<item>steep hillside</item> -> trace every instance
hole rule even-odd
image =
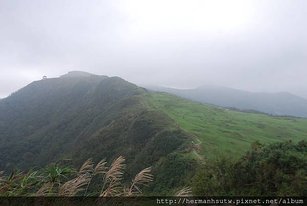
[[[164,88],[160,87],[152,88],[155,90],[167,92],[192,100],[204,103],[212,104],[224,107],[233,108],[245,111],[256,111],[265,113],[273,115],[283,116],[288,116],[307,117],[307,100],[289,93],[284,92],[278,93],[271,93],[249,92],[241,90],[233,89],[225,87],[209,86],[204,86],[194,89],[180,89]]]
[[[128,162],[127,167],[128,174],[133,174],[137,171],[151,165],[157,170],[163,171],[164,163],[168,161],[168,155],[185,149],[189,136],[175,125],[173,121],[163,113],[149,108],[143,98],[147,91],[117,77],[100,76],[77,72],[73,72],[58,78],[46,79],[34,82],[0,102],[0,168],[8,170],[12,168],[28,169],[34,167],[41,167],[50,163],[65,159],[78,166],[88,158],[92,158],[97,161],[103,158],[111,159],[121,155],[125,156]]]
[[[294,118],[290,117],[274,117],[263,114],[239,112],[194,102],[175,96],[165,93],[153,93],[147,96],[148,102],[155,108],[165,113],[175,121],[179,127],[183,129],[194,137],[193,141],[195,150],[193,154],[199,157],[210,159],[219,155],[225,155],[229,157],[239,157],[249,149],[251,143],[258,141],[265,144],[289,140],[295,141],[303,140],[307,140],[307,119]]]

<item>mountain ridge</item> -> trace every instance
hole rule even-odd
[[[152,166],[155,180],[149,192],[155,195],[160,194],[168,194],[175,189],[188,184],[198,165],[205,161],[213,159],[221,153],[237,158],[246,151],[255,140],[267,144],[290,139],[295,142],[304,139],[307,129],[307,122],[299,118],[285,118],[253,113],[237,112],[214,106],[198,103],[166,93],[152,92],[131,83],[119,77],[108,77],[101,75],[84,75],[79,73],[71,78],[48,78],[33,82],[4,99],[0,101],[0,167],[7,171],[15,169],[29,169],[37,167],[43,167],[53,162],[68,160],[74,165],[79,165],[89,158],[98,161],[104,158],[111,160],[119,156],[124,156],[127,161],[127,176],[131,179],[132,175],[144,168]]]

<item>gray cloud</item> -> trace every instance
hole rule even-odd
[[[54,0],[50,1],[38,0],[25,1],[21,0],[0,0],[0,97],[6,96],[17,89],[44,75],[58,76],[71,70],[80,70],[112,76],[116,75],[138,84],[161,85],[183,88],[194,87],[204,84],[215,84],[255,91],[287,91],[307,96],[307,27],[305,19],[307,19],[307,2],[303,0],[250,1],[246,0],[230,1],[215,0],[210,1],[190,0],[150,0],[146,1],[134,0]]]

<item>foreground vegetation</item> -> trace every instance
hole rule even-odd
[[[0,176],[0,196],[97,196],[101,197],[118,196],[135,196],[142,193],[141,186],[145,186],[154,180],[150,167],[144,169],[136,175],[129,185],[123,185],[123,179],[125,164],[125,159],[120,155],[109,167],[104,159],[95,165],[91,159],[87,160],[78,171],[66,166],[63,166],[56,164],[51,165],[40,171],[30,171],[26,173],[16,171],[7,176]]]
[[[195,195],[230,195],[261,196],[307,196],[307,141],[302,141],[296,144],[290,141],[288,142],[276,143],[266,146],[256,142],[253,144],[251,150],[249,151],[238,160],[234,161],[233,159],[222,157],[211,161],[200,167],[193,181],[193,191]]]
[[[289,142],[276,143],[266,146],[263,145],[258,142],[253,143],[251,148],[247,153],[237,160],[222,157],[205,162],[197,167],[196,174],[190,182],[193,192],[187,187],[180,190],[175,194],[178,196],[189,196],[193,195],[200,196],[244,195],[253,196],[307,196],[307,190],[306,180],[307,176],[307,141],[302,141],[297,143]],[[1,196],[94,196],[99,197],[122,196],[134,196],[143,195],[142,186],[152,186],[153,178],[150,167],[144,169],[140,172],[130,181],[124,180],[125,159],[120,156],[109,167],[104,159],[95,165],[90,159],[85,162],[78,171],[66,166],[62,166],[58,164],[53,164],[42,170],[36,171],[30,171],[26,173],[20,172],[13,172],[8,175],[1,174],[0,179],[0,192]],[[175,170],[180,170],[181,168],[174,164],[179,161],[175,161],[169,165],[169,173],[163,174],[174,182],[178,181]],[[156,194],[144,193],[147,195],[158,195]]]

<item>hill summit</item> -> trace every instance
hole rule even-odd
[[[72,71],[68,72],[68,73],[61,76],[60,76],[61,78],[76,77],[87,77],[96,76],[100,76],[100,75],[97,75],[90,73],[82,71]],[[102,74],[101,77],[108,77],[106,76],[102,76]]]

